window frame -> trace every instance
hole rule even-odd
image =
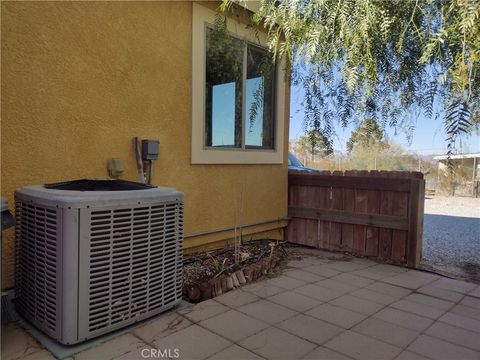
[[[273,122],[273,148],[245,144],[248,119],[248,109],[246,109],[246,95],[242,94],[242,147],[218,147],[206,145],[206,114],[205,110],[206,90],[206,73],[205,69],[207,52],[206,41],[208,28],[212,28],[215,16],[214,11],[200,4],[193,3],[192,36],[192,126],[191,141],[192,145],[191,164],[283,164],[286,132],[285,114],[288,109],[285,105],[286,92],[285,65],[284,59],[275,64],[273,84],[272,114]],[[243,54],[242,90],[246,90],[247,66],[247,45],[253,46],[263,51],[267,50],[266,41],[266,34],[259,31],[255,38],[252,30],[235,20],[227,18],[227,27],[228,35],[245,42],[245,48]]]
[[[273,89],[271,102],[272,119],[273,124],[270,136],[272,137],[273,143],[271,147],[264,146],[248,145],[246,143],[247,119],[248,115],[247,114],[246,94],[248,65],[248,45],[268,53],[269,51],[267,47],[256,44],[248,38],[238,36],[238,35],[227,30],[228,36],[243,42],[244,46],[242,58],[242,96],[241,131],[241,147],[229,146],[222,147],[216,146],[207,146],[207,135],[205,129],[203,134],[204,138],[203,144],[205,150],[210,150],[215,151],[228,149],[232,151],[247,151],[251,150],[258,151],[271,151],[275,149],[276,145],[276,129],[277,125],[276,116],[276,95],[277,90],[276,86],[278,63],[274,63],[272,85]],[[207,44],[207,32],[210,30],[215,30],[213,24],[205,23],[204,26],[204,32],[205,44]],[[204,55],[205,63],[206,65],[207,51],[207,46],[204,47]],[[206,102],[206,90],[204,85],[204,92],[203,96]],[[206,122],[206,115],[204,112],[204,122]]]

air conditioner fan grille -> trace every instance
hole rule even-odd
[[[58,209],[35,205],[17,201],[16,208],[16,305],[20,312],[29,319],[39,324],[52,334],[56,334],[58,330],[58,312],[57,275],[58,271],[57,254],[58,249],[57,242],[57,213]]]
[[[99,211],[92,211],[90,219],[90,253],[89,310],[88,328],[91,333],[166,306],[181,297],[182,242],[183,236],[183,205],[178,202]]]

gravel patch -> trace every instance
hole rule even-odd
[[[443,197],[438,196],[425,199],[425,207],[422,266],[448,273],[455,276],[480,281],[480,199],[455,197]]]

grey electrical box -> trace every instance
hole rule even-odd
[[[145,139],[147,140],[142,140],[142,159],[145,160],[154,160],[158,159],[159,149],[159,141],[157,140],[153,140]]]

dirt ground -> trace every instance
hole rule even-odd
[[[426,198],[425,203],[424,234],[423,256],[422,263],[426,268],[430,268],[457,277],[476,281],[480,281],[480,199],[457,197],[450,197],[436,196]]]

